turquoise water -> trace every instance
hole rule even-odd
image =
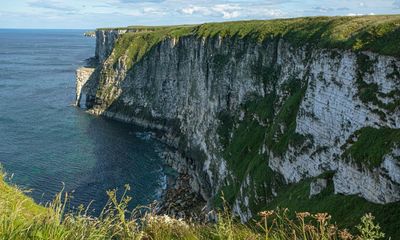
[[[44,203],[52,199],[62,188],[64,182],[66,191],[73,191],[73,206],[80,204],[86,205],[94,199],[93,207],[98,210],[107,202],[106,190],[117,188],[122,190],[125,183],[132,187],[130,194],[133,198],[132,206],[148,203],[158,198],[164,183],[163,163],[158,153],[163,150],[163,145],[149,137],[150,135],[139,128],[98,117],[91,116],[71,105],[74,101],[75,71],[79,65],[83,65],[83,60],[94,55],[95,39],[83,37],[84,31],[72,30],[0,30],[0,162],[9,174],[13,174],[12,182],[32,190],[31,196],[38,202]]]

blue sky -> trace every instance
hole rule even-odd
[[[339,15],[395,14],[400,12],[400,0],[278,0],[194,0],[190,1],[180,0],[87,0],[83,1],[77,0],[0,0],[0,28],[70,28],[91,29],[101,27],[109,27],[135,25],[156,25],[187,24],[209,22],[254,19],[261,19],[284,18],[304,16]]]

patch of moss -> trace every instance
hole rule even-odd
[[[238,197],[241,192],[240,186],[245,182],[248,176],[250,179],[250,185],[246,186],[242,191],[249,191],[243,193],[250,197],[250,208],[254,212],[261,210],[262,206],[271,199],[273,195],[272,191],[280,186],[283,182],[280,176],[272,171],[268,165],[268,155],[262,150],[266,147],[276,154],[282,154],[287,150],[289,145],[297,145],[304,142],[305,137],[295,132],[297,112],[304,94],[306,86],[301,86],[302,80],[294,78],[283,86],[287,95],[282,106],[276,106],[278,100],[274,91],[264,97],[251,96],[246,103],[242,105],[242,110],[244,114],[243,120],[240,121],[229,115],[221,115],[220,119],[222,123],[219,128],[220,137],[225,148],[223,155],[228,164],[228,168],[232,171],[234,178],[229,177],[225,185],[221,190],[226,200],[231,204]],[[263,79],[269,79],[269,83],[272,84],[277,81],[270,76],[263,76]],[[265,74],[274,74],[274,71],[266,71]]]
[[[234,124],[234,120],[232,114],[231,114],[227,111],[223,111],[218,114],[218,118],[220,122],[220,123],[217,129],[217,133],[219,137],[219,141],[225,149],[228,145],[230,141],[230,136],[233,130]]]
[[[281,71],[281,68],[278,66],[266,66],[263,64],[261,56],[260,57],[255,64],[253,64],[252,68],[251,68],[253,76],[255,76],[257,82],[262,83],[266,86],[272,86],[274,87],[276,83],[276,79],[278,79]]]
[[[351,157],[351,159],[358,163],[365,165],[371,168],[378,167],[382,163],[384,155],[389,154],[395,146],[400,147],[400,129],[393,129],[385,127],[381,128],[365,127],[355,132],[355,133],[348,142],[346,146],[344,146],[346,149],[343,154],[343,157],[346,158]],[[357,139],[354,143],[352,141],[353,137]]]
[[[216,54],[213,58],[213,63],[217,73],[221,73],[223,70],[223,69],[228,63],[230,59],[229,55],[220,54]]]
[[[266,143],[269,149],[278,155],[282,155],[283,153],[287,151],[289,145],[293,145],[297,146],[304,142],[306,137],[302,135],[295,132],[296,126],[296,117],[297,117],[300,105],[306,90],[306,86],[301,86],[302,82],[300,79],[293,78],[292,80],[288,82],[284,88],[289,95],[278,113],[274,119],[273,123],[270,128],[267,134]]]
[[[400,81],[400,73],[395,61],[394,60],[391,64],[392,68],[392,72],[387,74],[386,77],[390,79],[397,80],[395,81]]]

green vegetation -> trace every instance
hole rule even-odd
[[[284,86],[285,91],[289,92],[290,95],[284,103],[279,112],[275,118],[271,127],[267,135],[266,142],[268,147],[277,155],[281,155],[287,151],[289,145],[297,146],[305,142],[305,137],[295,132],[296,126],[296,119],[299,109],[300,105],[305,93],[306,86],[301,86],[302,80],[294,78]]]
[[[118,38],[113,51],[101,75],[101,79],[113,74],[116,68],[121,65],[129,70],[161,42],[169,38],[175,38],[178,42],[181,37],[190,36],[200,38],[212,38],[221,37],[244,38],[248,41],[262,42],[267,41],[278,41],[281,37],[295,46],[303,46],[309,49],[317,48],[342,49],[349,49],[357,52],[367,50],[386,55],[400,56],[400,50],[397,46],[400,38],[400,15],[388,15],[383,16],[335,17],[311,17],[288,19],[212,23],[197,25],[163,26],[132,26],[124,28],[100,29],[101,30],[117,30],[126,29],[130,31]],[[391,111],[397,109],[400,104],[400,92],[392,92],[385,95],[379,93],[377,84],[368,84],[362,80],[362,71],[357,81],[360,91],[360,98],[365,102],[371,102]],[[216,72],[220,72],[229,61],[230,56],[220,55],[214,56],[213,61]],[[107,95],[98,99],[107,99],[107,103],[115,100],[115,96],[101,92],[97,95]],[[379,100],[377,94],[382,97],[390,97],[395,100],[386,104]],[[263,67],[257,66],[254,71],[258,72],[263,71]],[[391,77],[396,77],[397,73],[395,69]],[[384,118],[384,112],[378,113]],[[261,81],[269,80],[261,77]],[[106,81],[102,79],[100,83]]]
[[[299,183],[293,184],[286,186],[279,191],[277,197],[272,202],[268,204],[268,207],[274,209],[275,207],[288,208],[293,212],[301,212],[305,211],[316,212],[329,212],[332,216],[332,220],[341,228],[347,228],[353,231],[355,230],[354,226],[356,225],[361,216],[370,211],[376,218],[377,223],[379,223],[385,233],[387,238],[397,239],[396,237],[400,236],[400,229],[397,227],[400,226],[400,202],[382,205],[371,203],[360,197],[356,196],[346,196],[333,193],[333,183],[330,177],[326,177],[329,179],[327,188],[321,193],[309,199],[310,184],[313,179],[304,180]]]
[[[126,65],[128,70],[136,63],[141,60],[144,55],[149,52],[152,48],[163,40],[167,38],[176,38],[187,35],[192,31],[192,28],[188,26],[177,26],[175,27],[165,27],[151,28],[147,31],[144,30],[136,32],[129,32],[122,35],[117,41],[114,47],[113,52],[111,56],[113,65],[115,65],[120,58],[122,57],[126,58]]]
[[[217,23],[208,23],[200,25],[158,26],[133,26],[124,28],[100,29],[98,30],[116,30],[127,29],[132,31],[122,35],[116,44],[113,64],[120,57],[125,54],[128,60],[128,67],[142,58],[144,54],[161,41],[169,37],[197,36],[206,38],[219,36],[224,37],[236,37],[261,42],[278,38],[282,38],[290,42],[295,46],[305,46],[318,48],[341,49],[349,49],[355,51],[363,51],[367,50],[385,55],[400,56],[400,50],[398,46],[400,35],[400,15],[388,15],[384,16],[331,17],[309,17],[288,19],[231,22]]]
[[[243,119],[239,121],[238,113],[222,112],[219,116],[221,124],[218,130],[219,139],[224,149],[223,156],[234,176],[228,176],[225,185],[221,190],[227,201],[231,204],[242,194],[250,197],[249,202],[251,211],[258,212],[265,208],[286,207],[295,211],[331,212],[340,227],[348,227],[355,231],[354,227],[365,212],[372,211],[389,236],[398,236],[400,232],[396,229],[400,224],[400,204],[376,205],[355,196],[343,196],[333,194],[332,185],[320,195],[309,200],[309,180],[296,184],[284,187],[279,176],[268,167],[268,154],[263,154],[263,150],[268,149],[276,156],[284,154],[290,146],[307,148],[306,143],[314,139],[295,133],[296,117],[307,86],[304,79],[298,79],[294,76],[283,87],[283,99],[277,98],[275,90],[280,71],[277,66],[265,66],[259,61],[251,69],[256,80],[265,86],[266,97],[253,97],[240,107],[244,114]],[[372,74],[375,61],[360,51],[371,51],[381,54],[399,57],[400,15],[386,16],[338,17],[315,17],[261,21],[248,21],[204,24],[195,26],[173,26],[155,27],[135,26],[127,28],[133,31],[119,37],[103,74],[113,74],[117,66],[123,65],[128,70],[145,58],[147,54],[165,39],[174,38],[179,42],[180,38],[187,36],[202,38],[240,38],[255,42],[276,41],[283,38],[294,46],[303,46],[308,49],[321,48],[350,50],[358,52],[357,63],[358,67],[356,81],[361,101],[375,105],[388,111],[395,111],[400,105],[400,92],[381,93],[377,84],[364,81],[366,74]],[[170,238],[175,239],[227,239],[244,238],[257,239],[261,237],[259,228],[255,230],[235,222],[230,214],[222,216],[216,226],[201,226],[185,223],[189,227],[181,227],[181,223],[175,219],[160,218],[152,215],[140,220],[144,225],[138,225],[134,218],[127,221],[118,214],[109,219],[114,225],[112,229],[102,225],[103,218],[96,220],[97,227],[105,231],[103,236],[112,236],[116,225],[126,226],[116,234],[117,238],[124,238],[133,232],[139,236],[148,236],[152,239]],[[356,133],[357,141],[348,144],[344,156],[373,168],[380,164],[384,155],[390,152],[393,146],[400,144],[400,131],[388,128],[363,128]],[[216,53],[210,61],[218,75],[234,56]],[[104,99],[109,103],[113,102],[114,89],[109,87],[97,94],[105,94],[99,99]],[[67,215],[74,221],[88,223],[85,215]],[[393,71],[386,77],[399,80],[399,71],[394,64]],[[290,230],[300,226],[281,216]],[[272,201],[272,188],[279,191],[278,197]],[[387,115],[381,111],[373,110],[384,119]],[[272,230],[286,234],[286,227],[282,231],[279,227]],[[251,179],[249,185],[241,189],[247,178]],[[386,103],[380,98],[390,98],[394,101]],[[332,52],[332,58],[337,57],[338,52]],[[282,239],[288,239],[287,235],[281,235]],[[117,211],[119,205],[114,200]],[[274,239],[271,231],[270,239]],[[222,205],[218,198],[217,204]],[[166,222],[174,223],[169,226]]]
[[[400,129],[393,129],[385,127],[380,128],[366,127],[355,132],[354,136],[351,136],[347,144],[343,147],[347,148],[343,154],[344,158],[349,157],[357,163],[363,164],[371,168],[378,167],[382,163],[384,155],[389,154],[396,146],[400,146]],[[355,142],[353,142],[353,137],[357,138]]]
[[[262,149],[268,148],[276,155],[281,155],[288,149],[289,145],[295,146],[299,146],[303,144],[307,138],[295,132],[296,124],[296,118],[298,110],[307,86],[302,86],[304,81],[296,78],[292,78],[282,87],[286,96],[280,104],[274,90],[269,94],[264,97],[259,97],[255,96],[250,99],[243,105],[241,110],[244,114],[243,120],[238,121],[236,117],[226,113],[220,113],[220,119],[221,123],[218,129],[219,138],[224,147],[223,157],[228,162],[228,167],[233,173],[234,177],[227,179],[226,186],[221,189],[226,199],[231,205],[239,195],[241,191],[248,191],[245,195],[250,196],[249,207],[255,212],[261,210],[272,197],[272,189],[282,185],[280,177],[268,167],[268,155],[262,153]],[[266,85],[275,87],[278,72],[271,67],[261,71],[259,76]],[[247,176],[251,181],[250,186],[240,190],[241,183],[246,182]],[[216,205],[220,204],[218,196]]]
[[[311,17],[262,21],[248,21],[236,22],[212,23],[200,25],[196,30],[196,34],[200,36],[210,37],[219,35],[223,37],[228,36],[236,36],[242,38],[250,38],[261,42],[273,38],[283,38],[289,41],[296,46],[312,45],[313,47],[328,48],[350,49],[356,51],[368,50],[386,55],[400,56],[400,51],[397,46],[400,35],[400,15],[389,15],[387,16],[372,16],[350,17]]]
[[[38,205],[31,199],[26,197],[22,191],[10,186],[4,182],[3,178],[3,174],[0,165],[0,215],[4,214],[12,217],[16,214],[20,215],[19,216],[20,220],[27,220],[39,216],[43,216],[48,213],[47,209]],[[17,213],[17,210],[21,211]]]
[[[87,215],[87,209],[81,208],[76,212],[65,212],[68,201],[68,194],[59,193],[53,202],[45,208],[35,204],[19,190],[6,184],[1,176],[0,183],[0,239],[15,240],[25,239],[56,240],[75,240],[80,239],[90,240],[105,239],[155,240],[184,239],[191,240],[204,239],[221,240],[264,239],[269,240],[302,239],[317,240],[321,239],[330,240],[342,239],[343,240],[352,239],[350,233],[344,229],[340,229],[331,223],[329,215],[324,213],[310,214],[306,212],[297,214],[297,218],[290,218],[287,210],[266,211],[260,212],[260,221],[250,225],[241,224],[226,209],[217,213],[218,222],[214,224],[208,224],[196,223],[166,216],[159,216],[148,211],[144,213],[137,210],[131,212],[126,209],[130,199],[126,194],[129,189],[127,185],[124,193],[119,200],[116,196],[116,191],[107,191],[110,200],[98,218]],[[366,215],[361,218],[361,222],[357,227],[359,234],[357,239],[371,240],[380,239],[385,235],[380,230],[380,226],[373,222],[374,218],[370,215]]]
[[[392,15],[390,16],[333,17],[312,17],[289,19],[283,19],[263,21],[248,21],[217,23],[210,23],[199,25],[161,26],[133,26],[125,28],[99,29],[100,30],[118,30],[127,29],[131,31],[122,35],[117,41],[109,60],[110,65],[102,72],[106,75],[113,72],[120,61],[128,70],[139,61],[160,42],[168,38],[176,38],[178,42],[180,37],[189,36],[212,38],[218,36],[244,38],[249,41],[255,41],[262,42],[268,40],[275,41],[281,37],[295,46],[307,46],[307,48],[331,48],[350,49],[356,51],[368,50],[382,54],[396,56],[400,56],[400,51],[397,46],[400,35],[400,15]],[[213,58],[216,71],[221,70],[228,60],[227,56],[218,55]],[[359,87],[367,89],[361,94],[363,99],[369,101],[375,90],[374,86],[364,86]],[[399,105],[399,100],[387,107],[392,109]]]

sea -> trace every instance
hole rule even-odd
[[[78,67],[84,65],[86,59],[95,55],[95,38],[84,37],[85,30],[28,30],[0,29],[0,163],[6,175],[6,181],[24,190],[38,203],[45,204],[53,200],[56,194],[62,191],[69,193],[71,197],[68,205],[73,209],[80,205],[87,206],[93,214],[98,214],[108,201],[107,191],[116,189],[120,195],[127,183],[130,187],[128,195],[132,197],[130,208],[148,204],[159,199],[166,184],[166,168],[160,154],[165,149],[164,145],[153,138],[150,132],[135,126],[87,114],[84,110],[73,106],[75,94],[75,72]]]

